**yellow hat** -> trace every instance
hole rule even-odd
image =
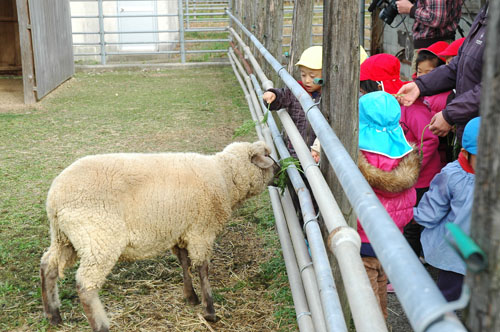
[[[321,153],[321,151],[320,142],[318,138],[317,137],[314,141],[313,145],[309,147],[313,150],[317,152],[317,153]]]
[[[368,57],[368,56],[364,48],[362,47],[364,46],[360,46],[360,66]]]
[[[296,66],[303,66],[308,68],[317,70],[322,69],[322,46],[313,46],[308,48],[302,53],[302,54],[299,60],[296,64]]]

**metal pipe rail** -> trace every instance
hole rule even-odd
[[[297,264],[300,269],[300,273],[306,294],[307,300],[311,309],[310,311],[316,332],[325,332],[326,330],[323,311],[321,305],[320,297],[314,271],[301,228],[290,197],[285,195],[282,200],[283,208],[290,235],[291,236]],[[235,73],[239,81],[242,74],[248,82],[249,77],[236,57],[235,53],[231,47],[229,50],[229,57],[232,63],[236,63],[240,73],[236,72]],[[256,108],[261,108],[261,103],[255,99],[253,100],[259,104],[255,105],[249,104],[253,120],[255,118],[254,113]],[[256,128],[260,139],[259,131],[261,131],[261,122],[256,121]],[[254,75],[252,75],[251,81],[258,86],[258,83]],[[271,136],[269,138],[270,142],[267,143],[271,146],[274,146]],[[244,87],[245,97],[248,92],[248,88]],[[299,319],[301,314],[300,311],[297,311],[297,319]],[[250,83],[249,89],[253,89]]]
[[[348,226],[330,190],[319,169],[312,159],[308,148],[287,112],[282,110],[278,112],[289,137],[297,148],[297,152],[304,168],[314,192],[323,215],[329,232],[335,232],[335,236],[332,241],[333,249],[339,263],[353,313],[355,324],[358,331],[387,331],[384,318],[372,289],[359,254],[360,248],[360,242],[359,235]],[[254,65],[254,69],[262,80],[268,82],[267,78],[253,56],[240,38],[239,43],[242,48],[247,50],[247,57]],[[251,75],[254,86],[260,101],[259,105],[264,111],[265,107],[262,101],[262,91],[255,77]],[[274,137],[275,129],[277,133],[277,127],[268,116],[268,122]],[[298,189],[294,184],[296,191],[300,190],[302,184],[298,184]],[[230,49],[230,56],[235,54]],[[318,241],[323,242],[321,236]]]
[[[319,289],[328,332],[339,332],[343,331],[347,332],[347,329],[335,284],[321,232],[313,206],[311,195],[298,171],[295,167],[288,167],[287,172],[288,176],[299,198],[300,205],[304,222],[304,228],[308,239]],[[267,122],[270,129],[281,159],[285,159],[290,157],[289,152],[284,142],[276,124],[272,116],[268,116]],[[255,76],[254,77],[254,88],[258,87]]]
[[[447,302],[396,226],[355,164],[312,99],[285,69],[264,47],[227,9],[228,15],[250,39],[259,51],[287,85],[306,111],[306,116],[322,144],[322,148],[331,164],[373,247],[393,286],[414,330],[431,332],[446,331],[467,331],[453,312],[442,313],[440,309],[446,306]]]
[[[306,228],[306,232],[311,240],[310,242],[313,259],[315,266],[315,272],[320,290],[320,297],[322,301],[324,315],[327,321],[328,331],[346,331],[346,328],[334,282],[323,243],[320,229],[317,222],[311,222],[309,227]],[[287,172],[298,192],[301,199],[302,210],[307,212],[303,220],[316,221],[311,198],[300,175],[295,168],[289,168]],[[264,126],[269,130],[269,123],[274,124],[274,133],[272,138],[268,138],[268,132],[263,130],[266,141],[274,149],[273,139],[277,147],[282,149],[279,154],[284,158],[290,157],[288,151],[279,133],[272,117],[268,117],[268,126]],[[272,87],[272,83],[264,74],[253,56],[241,39],[233,30],[232,32],[248,56],[258,75],[267,87]],[[259,120],[263,119],[262,102],[258,100],[254,90],[248,82],[248,75],[246,75],[248,89],[251,93],[255,110],[257,111]],[[254,83],[254,88],[260,90],[257,80],[253,74],[251,76]]]

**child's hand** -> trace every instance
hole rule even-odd
[[[263,95],[263,99],[267,104],[271,104],[276,98],[276,97],[275,93],[268,91],[266,91]]]

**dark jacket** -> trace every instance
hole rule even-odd
[[[461,142],[463,131],[465,126],[469,120],[479,115],[479,110],[483,61],[483,55],[486,42],[487,18],[487,14],[488,2],[481,10],[474,22],[468,35],[460,49],[457,56],[453,58],[449,65],[443,65],[437,68],[428,74],[419,77],[415,81],[420,90],[420,95],[423,96],[431,95],[450,90],[456,87],[456,96],[447,106],[442,112],[444,119],[451,125],[456,125],[458,142]]]
[[[289,88],[274,89],[273,88],[266,91],[272,92],[276,95],[276,99],[270,104],[269,109],[274,110],[286,109],[296,126],[305,142],[309,146],[313,145],[316,136],[312,128],[300,103]],[[289,139],[287,137],[286,143],[291,155],[296,158],[298,158]],[[311,95],[315,103],[319,102],[320,98],[320,93],[316,92]],[[302,85],[302,82],[297,82]]]

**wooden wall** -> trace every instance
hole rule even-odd
[[[0,74],[5,73],[13,74],[11,73],[21,74],[22,65],[21,61],[21,57],[19,37],[19,30],[15,0],[2,0],[0,3]]]

